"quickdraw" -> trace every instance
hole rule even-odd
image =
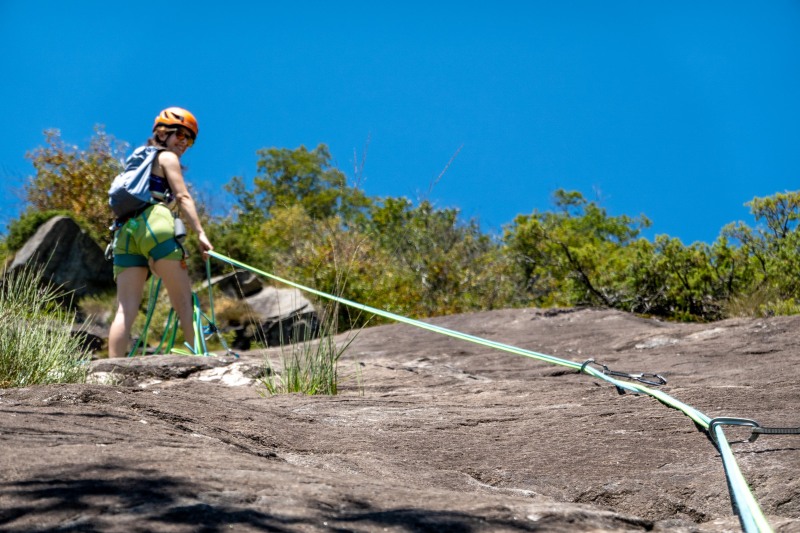
[[[603,374],[615,377],[620,377],[637,381],[646,384],[656,386],[662,386],[667,384],[667,380],[659,374],[651,373],[632,373],[617,371],[609,369],[607,365],[597,362],[593,359],[589,359],[581,365],[580,371],[581,373],[585,372],[585,368],[590,364],[594,364],[602,368]]]

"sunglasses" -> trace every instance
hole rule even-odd
[[[186,130],[180,128],[173,131],[173,133],[177,139],[177,140],[182,141],[185,139],[187,140],[187,147],[191,147],[194,143],[195,139],[191,133]]]

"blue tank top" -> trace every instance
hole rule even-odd
[[[170,203],[172,199],[172,193],[168,181],[165,177],[162,177],[151,174],[149,188],[153,199],[159,202]]]

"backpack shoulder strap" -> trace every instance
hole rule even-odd
[[[126,172],[144,165],[150,165],[154,161],[157,154],[161,149],[160,147],[148,146],[140,146],[126,159],[124,171]]]

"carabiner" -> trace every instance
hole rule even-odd
[[[718,445],[718,442],[715,433],[716,426],[726,425],[737,426],[747,426],[755,428],[759,428],[760,424],[752,419],[748,419],[735,417],[717,417],[709,421],[708,429],[708,433],[714,443]]]
[[[630,374],[629,377],[633,379],[649,385],[658,386],[666,385],[668,381],[664,377],[658,374],[652,373],[640,373],[638,374]]]

